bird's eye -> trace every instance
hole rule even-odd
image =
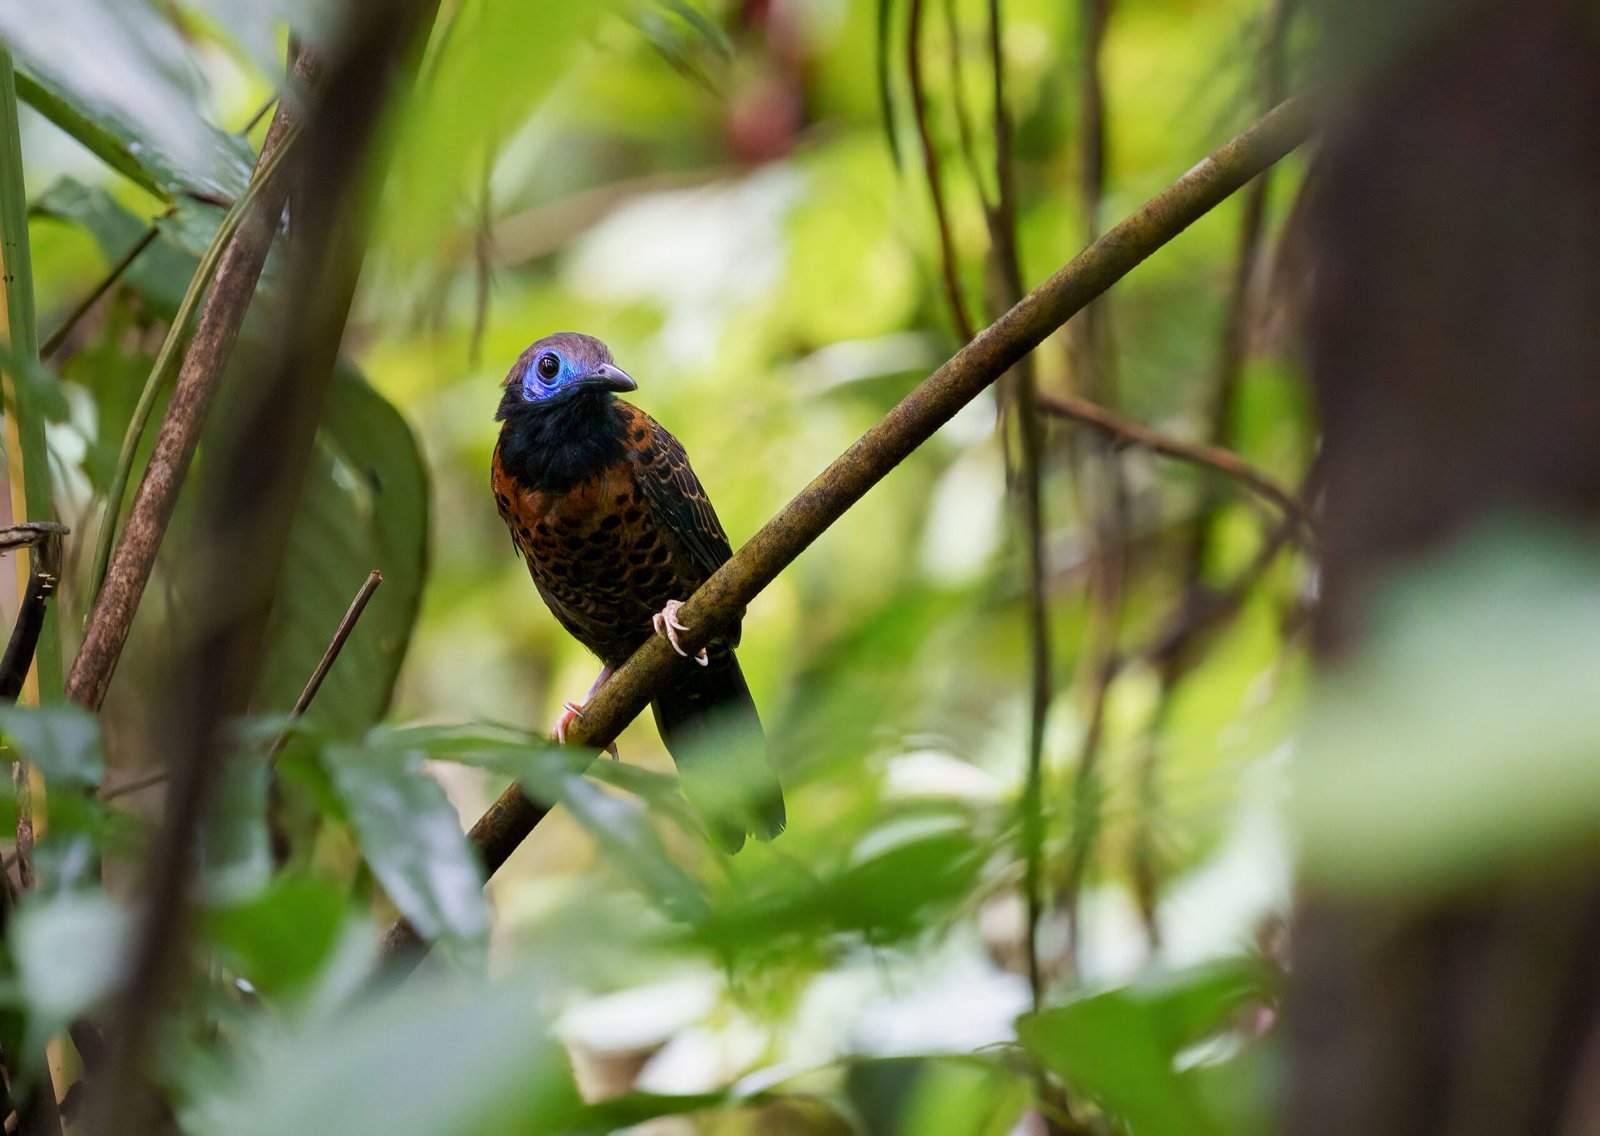
[[[560,373],[560,361],[554,353],[544,353],[537,361],[536,365],[539,376],[546,381],[552,380]]]

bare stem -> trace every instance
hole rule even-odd
[[[1080,422],[1122,443],[1141,447],[1170,458],[1211,470],[1239,483],[1268,502],[1295,522],[1303,538],[1309,538],[1314,528],[1310,514],[1302,502],[1267,474],[1235,453],[1217,446],[1181,440],[1134,421],[1122,418],[1096,403],[1072,396],[1040,392],[1040,408],[1048,413]]]

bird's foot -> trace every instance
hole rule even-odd
[[[677,616],[683,602],[676,600],[669,600],[662,610],[654,616],[652,622],[655,633],[666,638],[672,647],[680,656],[689,657],[688,652],[682,648],[678,640],[678,632],[690,630],[687,626],[678,621]],[[702,648],[694,658],[697,664],[701,666],[708,665],[707,649]]]
[[[566,744],[566,732],[574,719],[581,719],[583,715],[583,706],[571,701],[566,701],[553,729],[553,738],[559,744]],[[620,759],[619,751],[614,741],[605,746],[605,750],[615,761]],[[600,679],[596,683],[597,687]]]

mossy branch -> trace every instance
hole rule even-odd
[[[962,348],[916,388],[787,505],[685,602],[680,615],[690,630],[679,637],[691,654],[745,610],[750,602],[850,507],[958,412],[1071,317],[1171,239],[1302,143],[1311,128],[1308,107],[1293,99],[1282,104],[1196,166],[1091,245]],[[599,750],[612,741],[644,709],[675,667],[685,665],[663,638],[652,637],[595,694],[569,732],[569,744]],[[491,875],[549,811],[549,806],[531,800],[514,785],[493,804],[469,834]],[[384,944],[385,957],[394,963],[416,956],[422,944],[403,920],[391,927]]]

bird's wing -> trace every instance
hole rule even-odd
[[[635,479],[657,525],[676,545],[688,562],[680,568],[680,574],[692,578],[696,587],[718,569],[732,554],[729,542],[703,487],[690,466],[684,447],[668,432],[643,413],[636,411],[646,434],[630,447],[630,458],[635,462]],[[634,428],[629,435],[631,441],[638,431]]]

